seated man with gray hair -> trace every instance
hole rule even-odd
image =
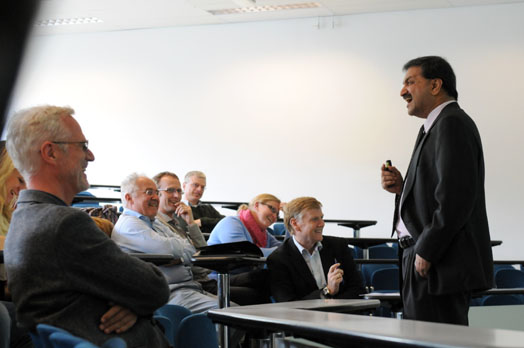
[[[27,183],[27,189],[20,192],[17,208],[13,215],[6,241],[4,255],[9,285],[17,313],[18,325],[34,332],[37,324],[46,323],[66,330],[75,335],[101,345],[111,337],[118,336],[125,340],[128,347],[169,347],[168,343],[162,331],[151,319],[154,311],[168,301],[169,291],[165,278],[156,266],[141,261],[121,251],[95,224],[88,214],[70,206],[75,195],[89,187],[85,169],[95,158],[78,122],[73,118],[74,110],[68,107],[42,106],[21,111],[10,119],[7,134],[7,148],[15,166],[22,174]]]
[[[270,278],[271,295],[277,302],[281,302],[310,299],[331,298],[359,298],[359,295],[365,293],[361,277],[356,267],[350,250],[346,242],[341,238],[323,236],[324,223],[321,203],[313,197],[301,197],[288,202],[284,209],[284,222],[291,235],[285,242],[269,255],[267,262]]]
[[[174,232],[156,218],[159,204],[158,190],[155,182],[146,176],[133,173],[124,180],[121,185],[121,196],[125,209],[115,225],[111,237],[125,252],[132,252],[162,254],[169,254],[181,259],[181,263],[174,265],[165,265],[159,267],[167,280],[171,291],[169,303],[184,306],[194,313],[205,312],[219,307],[216,297],[203,291],[201,285],[193,279],[193,274],[191,268],[191,257],[196,251],[194,246],[185,238]]]
[[[202,171],[189,171],[185,176],[183,185],[184,193],[184,202],[191,207],[195,222],[200,228],[203,233],[211,233],[214,228],[219,221],[224,218],[224,215],[220,214],[211,204],[204,204],[200,201],[206,188],[206,176]]]

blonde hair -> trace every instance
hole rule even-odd
[[[260,203],[266,203],[271,201],[275,201],[279,203],[282,202],[277,197],[271,194],[265,193],[261,194],[260,194],[253,198],[249,204],[244,204],[240,205],[237,211],[238,213],[239,211],[248,209],[252,210],[257,202]]]
[[[0,154],[0,235],[6,235],[8,230],[13,210],[12,205],[6,202],[7,196],[7,192],[6,181],[15,169],[14,165],[5,148],[2,148]]]
[[[299,197],[287,203],[283,210],[284,210],[284,223],[286,228],[290,234],[294,234],[294,230],[290,222],[292,218],[300,220],[304,211],[310,209],[321,209],[322,205],[318,200],[312,197]]]

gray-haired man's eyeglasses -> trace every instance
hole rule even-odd
[[[169,188],[165,189],[160,189],[157,191],[165,191],[170,194],[174,194],[176,191],[178,194],[182,194],[185,192],[182,189],[178,188],[179,189],[173,188]]]
[[[85,152],[86,152],[89,150],[88,146],[88,142],[87,140],[85,141],[52,141],[52,143],[57,144],[74,144],[81,145],[82,150]]]

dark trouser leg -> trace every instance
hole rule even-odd
[[[468,319],[469,303],[471,297],[469,293],[457,293],[441,295],[432,295],[428,293],[428,283],[427,278],[423,278],[416,272],[414,264],[415,258],[415,247],[411,247],[403,250],[402,269],[403,276],[402,297],[404,308],[404,319],[410,319],[435,322],[464,325],[468,325]]]

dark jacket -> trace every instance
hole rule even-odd
[[[487,289],[493,287],[493,261],[485,202],[484,181],[485,172],[482,146],[479,133],[472,119],[454,102],[444,108],[413,154],[404,185],[401,207],[401,216],[408,230],[416,242],[415,252],[432,264],[428,277],[429,293],[434,295]],[[394,226],[397,216],[395,213]]]
[[[98,228],[87,214],[77,209],[69,207],[60,199],[45,192],[34,190],[25,190],[20,193],[17,208],[13,215],[6,243],[4,256],[12,297],[17,306],[17,319],[22,326],[34,330],[37,323],[45,323],[59,327],[99,345],[114,335],[107,335],[98,328],[101,316],[109,309],[112,303],[126,307],[139,316],[136,324],[125,333],[118,335],[126,341],[129,347],[168,347],[162,333],[151,321],[153,311],[167,302],[170,293],[166,281],[158,268],[126,254]]]
[[[311,299],[317,299],[321,298],[321,291],[317,286],[316,282],[304,259],[295,245],[292,237],[289,238],[268,257],[267,261],[270,277],[271,296],[278,302]],[[341,263],[340,267],[344,272],[344,279],[339,288],[339,293],[333,298],[359,298],[359,295],[366,292],[362,284],[362,279],[356,267],[352,256],[352,252],[343,238],[323,236],[322,247],[320,254],[326,280],[329,269],[335,263]]]

